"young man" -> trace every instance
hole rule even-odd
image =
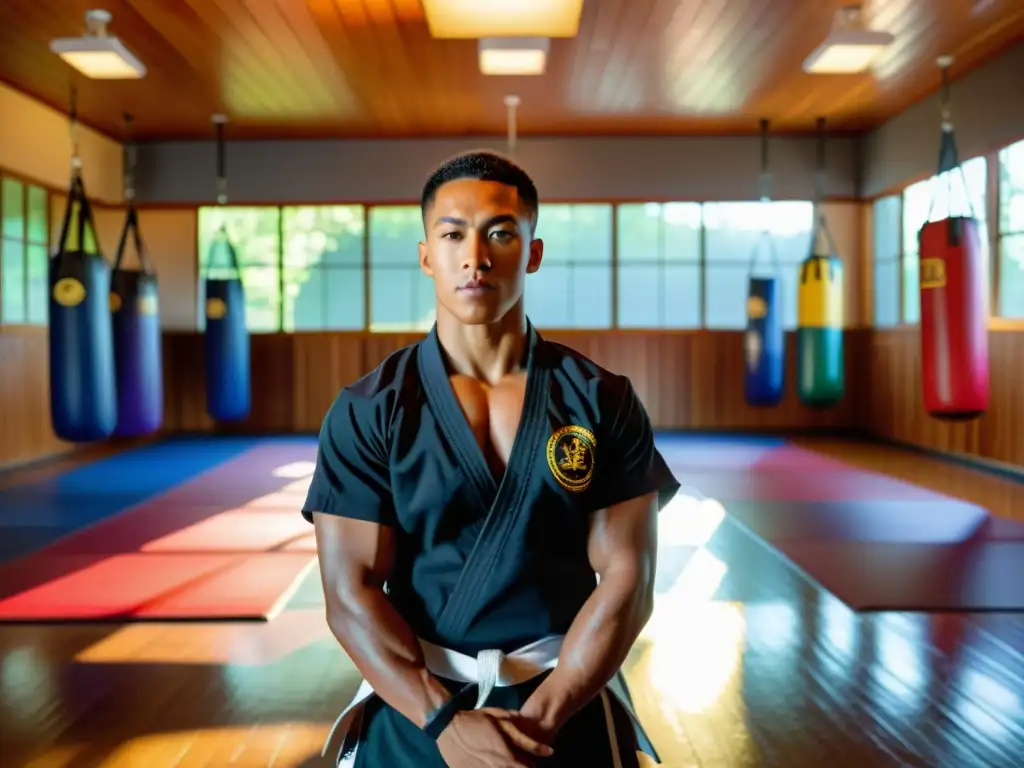
[[[636,722],[618,670],[652,611],[657,513],[679,486],[656,448],[647,414],[626,378],[608,372],[573,350],[542,340],[523,310],[525,279],[542,265],[543,243],[533,237],[538,217],[537,189],[524,171],[500,156],[478,151],[442,164],[425,185],[421,200],[426,240],[419,245],[420,266],[436,285],[436,324],[424,340],[395,352],[368,376],[343,389],[327,415],[320,433],[317,466],[302,514],[314,522],[329,626],[366,681],[335,727],[344,733],[338,764],[377,768],[511,768],[525,766],[616,768],[637,765],[637,748],[654,753]]]

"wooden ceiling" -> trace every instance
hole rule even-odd
[[[841,0],[585,0],[578,38],[552,41],[548,72],[541,77],[486,77],[478,74],[475,41],[431,39],[419,0],[0,0],[0,80],[63,110],[74,82],[82,121],[118,138],[124,138],[123,112],[133,113],[138,139],[212,137],[211,114],[229,114],[229,137],[412,137],[502,134],[505,130],[504,94],[520,94],[519,128],[521,135],[755,133],[760,117],[770,118],[776,131],[810,131],[817,116],[826,116],[832,129],[856,131],[873,127],[939,87],[935,56],[948,51],[958,56],[950,75],[954,78],[1024,37],[1024,3],[1019,0],[864,0],[865,22],[896,34],[897,40],[872,76],[813,76],[802,73],[801,62],[826,36]],[[141,81],[91,81],[80,77],[47,48],[51,38],[82,35],[85,10],[99,7],[114,14],[110,30],[147,64],[149,75]]]

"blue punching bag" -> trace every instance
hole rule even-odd
[[[785,335],[782,323],[780,273],[779,261],[774,242],[768,232],[763,232],[751,260],[748,283],[747,324],[744,341],[745,396],[748,404],[758,406],[776,406],[781,402],[784,386],[785,354]],[[774,276],[754,276],[761,243],[765,243],[771,258]]]
[[[246,325],[244,288],[241,279],[237,254],[227,235],[225,228],[221,227],[210,249],[205,278],[205,314],[204,353],[207,407],[209,413],[215,420],[226,422],[243,420],[249,415],[251,407],[250,366],[250,340]],[[216,267],[216,261],[225,259],[229,262],[227,267]]]
[[[115,363],[117,378],[118,414],[115,435],[122,437],[133,437],[151,434],[159,429],[163,424],[164,404],[161,335],[156,276],[150,266],[139,231],[136,209],[132,206],[128,211],[113,268],[110,297],[110,308],[113,320]],[[131,233],[141,269],[128,269],[124,262],[129,233]]]
[[[80,175],[76,170],[70,186],[66,210],[57,251],[49,260],[49,283],[50,295],[48,304],[50,401],[52,426],[57,437],[68,442],[91,442],[108,438],[113,433],[117,418],[117,405],[112,326],[108,303],[111,277],[110,268],[99,249],[91,209]]]

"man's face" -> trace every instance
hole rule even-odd
[[[500,320],[522,297],[526,275],[539,269],[543,251],[543,242],[532,238],[531,222],[515,188],[495,182],[470,179],[460,179],[443,184],[437,191],[433,204],[428,208],[424,222],[426,239],[418,248],[422,271],[434,280],[437,299],[448,312],[464,324],[471,325],[489,324]]]

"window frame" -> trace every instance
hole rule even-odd
[[[992,290],[991,305],[993,309],[991,314],[997,325],[1019,328],[1024,327],[1024,305],[1013,314],[1005,314],[1002,303],[1002,280],[1004,273],[1004,241],[1008,238],[1020,238],[1024,241],[1024,229],[1012,230],[1004,230],[1004,205],[1008,207],[1009,201],[1004,199],[1004,168],[1003,155],[1014,149],[1024,157],[1024,138],[1003,146],[989,158],[990,172],[989,190],[995,197],[994,211],[995,215],[995,227],[989,227],[992,234]],[[991,172],[993,164],[996,172]]]
[[[21,288],[22,301],[25,307],[24,318],[18,321],[8,322],[4,318],[3,295],[0,291],[0,329],[48,329],[48,308],[44,306],[43,319],[39,322],[30,321],[29,306],[31,291],[29,260],[30,248],[43,248],[45,252],[45,264],[47,268],[43,273],[47,275],[51,248],[53,243],[52,222],[52,192],[50,188],[36,181],[0,167],[0,271],[1,273],[4,254],[8,242],[18,243],[21,248],[23,278]],[[17,238],[8,236],[4,227],[3,213],[6,207],[4,179],[18,183],[21,189],[21,237]],[[44,236],[42,242],[30,238],[30,191],[33,189],[39,190],[43,194]],[[49,296],[48,281],[47,277],[45,296]],[[0,274],[0,282],[5,280],[4,274]]]

